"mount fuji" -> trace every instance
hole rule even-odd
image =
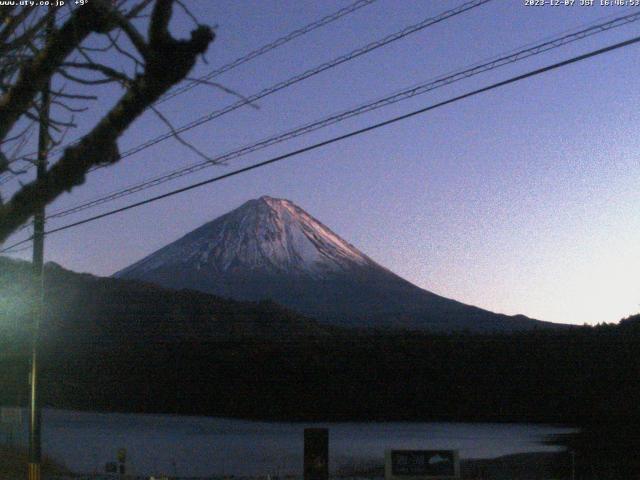
[[[521,315],[511,316],[494,313],[449,299],[419,288],[378,264],[299,207],[287,200],[265,196],[249,201],[232,211],[202,226],[128,267],[114,274],[118,278],[142,280],[176,289],[191,289],[239,300],[255,300],[270,299],[327,324],[364,328],[425,330],[436,331],[504,332],[556,326],[551,323],[531,319]]]

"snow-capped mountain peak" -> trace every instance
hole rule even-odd
[[[202,226],[118,273],[116,277],[146,281],[177,289],[191,289],[239,300],[255,301],[269,299],[324,322],[345,326],[445,330],[466,329],[470,331],[517,330],[534,328],[542,323],[526,318],[505,316],[460,303],[421,289],[374,262],[319,221],[288,200],[265,196],[249,201],[232,211]]]
[[[238,208],[204,225],[178,240],[115,275],[124,276],[133,273],[142,273],[162,267],[175,266],[190,266],[198,270],[206,269],[216,273],[226,273],[238,270],[266,273],[284,272],[317,276],[330,272],[339,272],[358,266],[373,265],[371,260],[350,244],[342,239],[328,228],[289,200],[265,196],[247,202]]]

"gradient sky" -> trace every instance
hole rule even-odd
[[[46,239],[46,258],[73,270],[109,275],[249,199],[266,194],[292,200],[378,262],[424,289],[493,311],[567,323],[613,322],[640,310],[640,286],[636,274],[640,259],[640,92],[637,66],[640,62],[640,46],[634,46],[514,84],[274,165],[52,236]],[[474,63],[597,20],[631,11],[621,7],[527,7],[522,0],[496,0],[258,101],[259,110],[244,108],[186,133],[184,137],[213,156]],[[216,79],[245,96],[463,2],[459,1],[380,0]],[[351,3],[347,1],[277,0],[233,1],[189,0],[200,22],[217,26],[217,40],[193,75],[200,75],[274,39]],[[227,167],[217,166],[103,207],[51,222],[50,228],[178,187],[397,115],[529,70],[638,35],[639,22],[464,81],[231,162]],[[128,158],[115,167],[94,172],[87,183],[49,207],[52,212],[200,159],[173,139]],[[178,126],[236,100],[216,88],[200,87],[159,107]],[[132,127],[120,143],[122,151],[167,129],[149,113]],[[174,31],[185,32],[193,26],[177,11]],[[88,126],[108,105],[97,105],[86,118]],[[7,243],[24,238],[24,232]]]

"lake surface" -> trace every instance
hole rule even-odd
[[[551,426],[519,424],[461,423],[379,423],[293,423],[248,421],[223,418],[128,414],[106,414],[44,409],[43,414],[43,452],[66,465],[73,471],[81,473],[104,472],[105,463],[115,461],[118,449],[126,447],[128,473],[140,475],[169,475],[192,476],[223,475],[270,475],[300,474],[302,470],[303,432],[305,427],[329,427],[331,471],[346,465],[383,464],[384,450],[390,448],[421,449],[459,449],[461,458],[489,458],[513,453],[558,450],[541,444],[548,435],[574,431]],[[23,425],[23,439],[26,438],[26,425]]]

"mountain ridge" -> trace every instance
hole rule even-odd
[[[175,343],[195,341],[224,341],[250,338],[263,340],[308,337],[321,337],[343,333],[327,327],[273,302],[243,302],[185,289],[178,291],[136,280],[116,279],[71,271],[53,262],[46,262],[44,271],[47,314],[42,326],[47,341],[67,341],[80,345],[87,342],[126,344],[164,342]],[[30,262],[0,256],[0,307],[15,323],[1,332],[28,333],[30,306],[29,294],[33,289],[32,266]]]
[[[201,226],[128,267],[115,273],[113,277],[143,280],[170,288],[188,288],[240,300],[254,300],[269,299],[325,323],[358,328],[391,328],[428,330],[511,331],[557,325],[519,315],[511,316],[494,313],[441,296],[416,286],[377,263],[291,201],[264,196],[245,202],[239,207]]]

